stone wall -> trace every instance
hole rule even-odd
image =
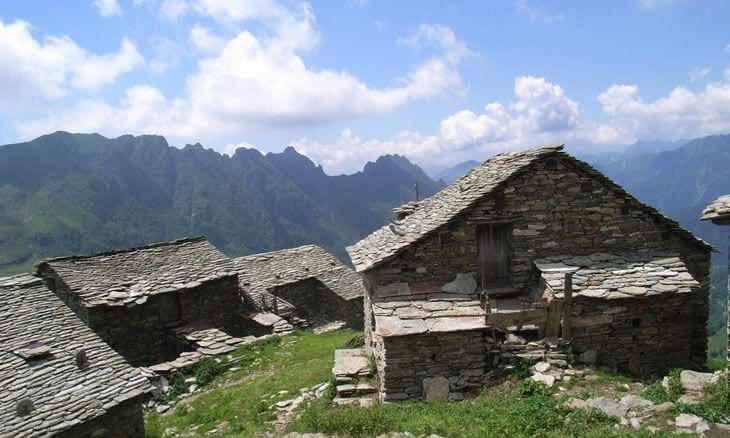
[[[310,278],[302,281],[287,284],[274,288],[270,293],[287,301],[296,307],[295,315],[306,320],[311,324],[315,326],[337,320],[344,321],[349,328],[363,330],[363,302],[361,297],[348,300],[344,299],[325,286],[322,282],[314,278]]]
[[[453,220],[451,224],[405,249],[392,260],[372,270],[377,275],[377,284],[408,283],[414,295],[423,289],[434,289],[429,283],[443,284],[453,280],[457,272],[477,272],[477,259],[476,228],[479,221],[498,220],[509,221],[511,232],[509,236],[509,252],[511,280],[515,287],[522,288],[536,285],[536,274],[532,265],[534,260],[557,253],[583,255],[599,252],[671,251],[679,253],[692,274],[699,282],[707,278],[707,254],[696,246],[689,245],[653,216],[640,204],[606,185],[593,172],[587,172],[570,159],[559,156],[538,161],[521,174],[510,179],[505,186]]]
[[[119,438],[141,438],[145,437],[144,420],[142,409],[143,396],[139,396],[126,401],[115,406],[109,409],[105,414],[61,432],[56,436],[60,438],[79,438],[92,437],[96,438],[100,437]]]
[[[693,330],[697,317],[694,310],[700,306],[701,295],[697,290],[692,293],[655,295],[651,297],[614,299],[607,300],[580,296],[574,297],[572,316],[573,335],[572,344],[577,353],[594,349],[598,354],[598,363],[642,377],[659,376],[676,367],[699,366],[705,362],[706,333],[698,338]]]
[[[533,264],[534,260],[556,254],[588,255],[600,252],[616,253],[649,252],[670,252],[678,254],[692,275],[701,285],[692,301],[693,322],[689,330],[693,339],[691,356],[696,364],[704,362],[708,302],[710,253],[697,244],[688,242],[672,231],[670,226],[638,202],[613,187],[594,171],[568,157],[558,156],[540,160],[452,220],[450,224],[406,248],[391,260],[366,272],[366,289],[372,300],[409,299],[422,299],[432,293],[438,293],[444,284],[453,280],[457,273],[477,273],[478,269],[476,229],[479,224],[493,221],[507,221],[511,230],[508,237],[510,278],[513,286],[526,292],[537,286],[538,274]],[[372,320],[366,308],[365,327],[370,326]]]
[[[241,305],[238,290],[238,281],[235,274],[206,282],[194,288],[149,296],[144,304],[129,307],[123,306],[95,306],[87,309],[89,315],[87,323],[95,332],[134,366],[145,366],[173,359],[181,351],[182,345],[171,335],[169,325],[181,325],[198,320],[204,320],[212,326],[228,331],[236,331],[233,312],[239,309]],[[164,295],[173,294],[179,296],[181,316],[177,322],[166,325],[161,314]]]
[[[482,387],[482,379],[487,367],[491,367],[492,362],[487,353],[490,349],[482,329],[445,333],[433,333],[410,336],[385,337],[373,336],[373,354],[376,361],[381,387],[381,401],[394,401],[428,399],[433,400],[441,399],[458,400],[468,397],[471,392]],[[424,385],[430,389],[424,392]]]

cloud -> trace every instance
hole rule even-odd
[[[519,15],[527,17],[532,22],[540,21],[546,23],[550,23],[562,20],[565,17],[563,13],[552,14],[548,12],[547,7],[539,0],[516,0],[513,4],[515,10]]]
[[[176,22],[183,16],[187,13],[190,7],[187,1],[183,0],[164,0],[161,4],[159,10],[160,16],[165,20],[171,22]]]
[[[637,0],[637,2],[642,9],[647,10],[651,10],[656,7],[660,7],[666,5],[672,4],[677,2],[680,0]]]
[[[348,5],[355,8],[364,9],[369,5],[369,0],[348,0]]]
[[[163,74],[170,68],[179,65],[184,49],[181,45],[174,42],[167,38],[155,36],[150,39],[155,55],[149,62],[149,66],[152,71],[157,74]]]
[[[514,99],[511,103],[490,102],[479,112],[464,109],[445,117],[431,135],[410,131],[400,131],[387,140],[374,139],[364,140],[345,129],[336,141],[327,145],[304,137],[290,144],[322,165],[329,173],[352,172],[359,170],[364,162],[373,160],[382,154],[397,153],[423,165],[449,165],[469,159],[483,159],[496,153],[555,143],[586,146],[599,150],[604,146],[627,145],[640,140],[674,140],[730,132],[730,66],[724,72],[724,81],[707,84],[703,90],[695,92],[683,87],[677,87],[666,96],[651,102],[644,102],[637,85],[613,85],[596,97],[606,119],[598,121],[586,118],[577,103],[568,97],[560,86],[540,77],[524,76],[515,78]]]
[[[705,78],[711,71],[710,67],[701,68],[699,67],[695,67],[687,73],[689,77],[691,82],[699,82]]]
[[[218,54],[225,47],[226,41],[223,37],[215,34],[208,28],[198,23],[196,23],[191,30],[188,39],[189,42],[198,53],[207,54]]]
[[[106,18],[114,16],[123,16],[122,10],[120,6],[116,0],[94,0],[94,4],[98,9],[101,16]]]
[[[119,51],[100,55],[94,54],[79,46],[67,36],[45,36],[40,40],[35,39],[31,32],[32,27],[24,21],[17,20],[7,25],[0,21],[0,101],[22,105],[27,97],[59,98],[65,95],[69,89],[88,90],[94,91],[105,85],[113,83],[119,76],[142,65],[143,59],[133,42],[125,38],[121,41]]]
[[[264,28],[255,34],[250,30],[236,30],[228,41],[199,23],[192,27],[188,39],[195,50],[205,56],[197,61],[197,70],[186,78],[184,89],[177,99],[169,99],[152,86],[139,86],[128,90],[124,100],[115,105],[96,100],[88,100],[57,113],[51,112],[42,120],[23,124],[21,130],[26,136],[58,126],[75,130],[74,117],[85,117],[84,126],[100,132],[155,132],[177,139],[221,137],[259,130],[278,130],[299,129],[351,118],[385,114],[415,101],[440,100],[463,96],[466,92],[458,70],[464,59],[473,55],[448,26],[423,25],[397,42],[405,48],[425,53],[427,58],[387,87],[373,88],[348,71],[324,68],[314,69],[307,65],[303,55],[318,43],[320,36],[312,9],[307,4],[298,4],[291,10],[269,1],[247,2],[216,0],[200,0],[190,5],[190,10],[226,25],[218,31],[232,33],[229,27],[253,20]],[[157,57],[150,63],[151,68],[163,71],[171,62]],[[98,118],[82,114],[90,107],[98,108]]]

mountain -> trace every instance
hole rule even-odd
[[[730,192],[730,135],[718,135],[691,140],[675,150],[665,150],[655,154],[626,154],[589,160],[595,167],[614,180],[643,202],[656,207],[666,215],[678,220],[681,224],[709,242],[719,250],[725,251],[727,245],[725,237],[727,230],[698,220],[704,207],[719,196]]]
[[[455,165],[449,168],[443,170],[438,173],[432,178],[437,181],[441,180],[447,184],[451,183],[465,174],[470,170],[481,163],[477,162],[479,161],[470,160]]]
[[[202,234],[228,255],[237,256],[315,242],[343,258],[345,245],[356,241],[387,221],[393,207],[414,199],[413,184],[417,182],[422,196],[430,196],[442,187],[403,157],[392,155],[381,157],[354,175],[328,176],[306,157],[289,148],[280,153],[263,154],[253,149],[239,149],[231,158],[197,144],[178,149],[169,146],[163,136],[126,136],[111,139],[95,134],[73,134],[58,132],[24,143],[0,146],[0,275],[27,270],[38,259],[63,255],[88,253]]]

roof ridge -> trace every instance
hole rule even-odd
[[[171,241],[161,242],[157,242],[140,246],[123,249],[104,251],[96,253],[81,255],[64,256],[40,260],[37,266],[46,263],[69,260],[80,260],[95,257],[129,253],[142,250],[168,246],[179,245],[183,243],[190,243],[204,241],[208,240],[202,235],[197,236],[181,238]]]
[[[292,254],[300,252],[307,250],[320,250],[329,254],[326,250],[318,245],[314,244],[307,244],[296,247],[290,248],[286,248],[265,252],[246,255],[234,258],[231,260],[238,261],[238,260],[253,259],[259,257],[268,257],[287,254]]]

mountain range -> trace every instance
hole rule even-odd
[[[398,155],[388,155],[366,165],[362,171],[351,175],[329,176],[309,159],[290,147],[279,153],[262,154],[254,149],[239,149],[230,157],[195,144],[180,149],[169,146],[163,136],[126,136],[111,139],[95,134],[75,134],[56,132],[25,143],[0,146],[0,276],[27,270],[39,259],[64,255],[89,253],[202,234],[228,255],[235,256],[315,243],[344,258],[344,248],[386,222],[392,208],[414,198],[414,183],[418,184],[421,196],[430,196],[443,186],[425,175],[421,169]]]

